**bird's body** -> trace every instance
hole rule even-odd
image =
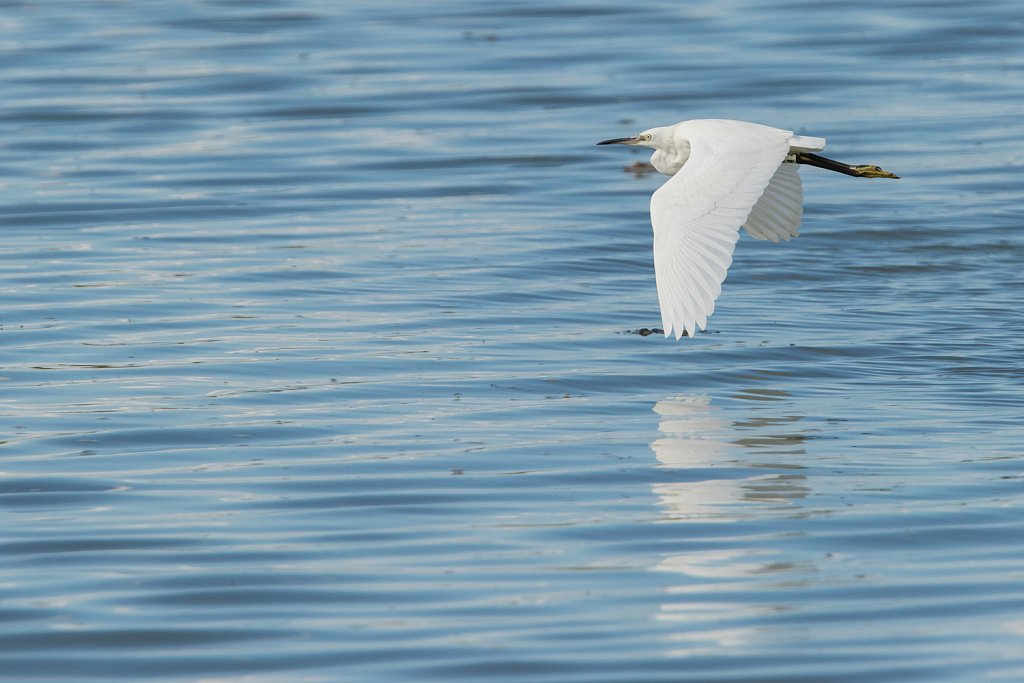
[[[874,166],[852,166],[814,155],[825,147],[825,140],[758,124],[732,120],[708,119],[684,121],[668,127],[652,128],[636,136],[603,141],[597,144],[628,144],[654,148],[651,164],[661,173],[671,176],[651,197],[651,218],[654,231],[654,257],[658,293],[665,336],[693,336],[698,327],[703,330],[719,296],[741,225],[753,237],[777,242],[797,236],[802,214],[802,188],[796,165],[808,164],[863,177],[898,177]]]

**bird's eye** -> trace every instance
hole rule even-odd
[[[650,141],[652,139],[652,135],[650,134],[643,134],[641,137],[642,139],[646,141]]]

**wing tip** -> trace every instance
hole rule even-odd
[[[698,321],[692,321],[694,322],[670,323],[663,322],[663,332],[666,339],[674,336],[676,341],[680,340],[684,337],[694,338],[697,332],[706,330],[706,321],[703,325]]]

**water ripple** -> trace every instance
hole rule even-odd
[[[955,681],[1024,678],[1020,534],[1022,343],[1019,182],[1020,22],[1017,4],[741,3],[684,6],[655,0],[627,8],[602,0],[345,4],[311,0],[163,5],[54,2],[5,10],[6,145],[0,152],[0,338],[0,507],[5,531],[0,540],[0,674],[21,681],[587,681]],[[629,171],[642,154],[594,147],[595,141],[690,117],[746,118],[829,138],[830,155],[899,169],[900,183],[860,182],[806,169],[802,236],[780,246],[742,238],[709,332],[679,343],[626,331],[659,327],[647,208],[659,177]]]

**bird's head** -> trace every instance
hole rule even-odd
[[[635,146],[641,146],[656,149],[663,147],[664,145],[663,141],[668,134],[669,129],[665,127],[649,129],[633,136],[606,140],[596,143],[597,145],[620,144]]]

